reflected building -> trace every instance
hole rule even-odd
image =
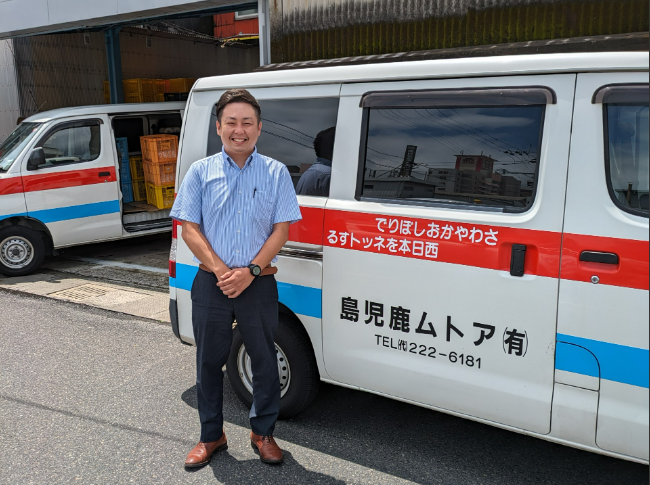
[[[436,186],[436,195],[463,195],[486,196],[497,196],[518,198],[522,196],[521,181],[513,176],[504,175],[494,172],[494,163],[498,161],[486,155],[462,155],[456,155],[455,168],[444,169],[432,168],[428,169],[426,180]]]

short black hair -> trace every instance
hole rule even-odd
[[[331,127],[318,133],[313,143],[316,154],[317,157],[326,159],[331,161],[333,157],[333,150],[334,144],[336,127]]]
[[[261,122],[261,108],[255,97],[250,92],[245,89],[230,89],[223,94],[217,104],[216,107],[217,120],[221,123],[221,118],[224,108],[229,104],[239,102],[247,103],[253,107],[256,113],[258,122]]]

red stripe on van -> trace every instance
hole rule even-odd
[[[24,176],[23,178],[24,192],[31,192],[90,185],[108,182],[117,182],[115,166],[77,170],[70,170],[62,172],[47,173]],[[100,172],[108,172],[109,176],[98,177]]]
[[[586,282],[591,282],[592,276],[598,276],[600,284],[639,289],[648,290],[650,274],[649,267],[649,242],[645,241],[571,234],[565,234],[562,255],[562,268],[561,275],[562,279]],[[614,253],[619,256],[619,265],[585,262],[578,260],[582,251],[592,251]]]
[[[319,245],[323,245],[323,232],[324,216],[325,210],[321,208],[301,207],[302,220],[290,226],[289,237],[289,241]]]
[[[14,194],[23,193],[23,184],[22,180],[20,176],[15,177],[7,178],[0,179],[0,195],[9,195]]]
[[[325,214],[324,245],[361,251],[485,268],[509,272],[513,244],[525,244],[527,248],[525,263],[525,273],[548,277],[559,278],[561,234],[553,232],[474,224],[341,211],[327,210]]]

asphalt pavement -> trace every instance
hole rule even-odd
[[[277,423],[276,437],[288,457],[283,465],[274,467],[262,464],[249,446],[248,410],[239,402],[226,380],[224,407],[229,450],[215,456],[209,466],[194,472],[184,471],[183,460],[198,438],[193,347],[180,344],[166,324],[72,303],[0,290],[0,484],[182,484],[189,483],[237,485],[260,484],[502,484],[647,484],[649,467],[573,449],[358,391],[323,384],[315,403],[297,418]]]

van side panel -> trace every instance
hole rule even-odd
[[[648,420],[649,322],[648,291],[648,218],[627,212],[616,206],[609,194],[605,161],[606,136],[604,122],[607,107],[591,102],[595,92],[602,86],[625,83],[649,83],[647,73],[620,73],[578,74],[569,170],[558,314],[558,340],[583,347],[593,354],[598,363],[600,378],[596,444],[604,450],[625,454],[643,460],[648,460],[649,425]],[[563,360],[558,358],[555,365],[564,375],[561,382],[567,380],[567,375],[573,374],[574,385],[585,379],[594,379],[591,367],[582,365],[579,360]],[[581,261],[583,251],[615,254],[619,258],[616,264]],[[628,135],[636,132],[633,125],[627,128]],[[647,191],[647,171],[645,181]]]

